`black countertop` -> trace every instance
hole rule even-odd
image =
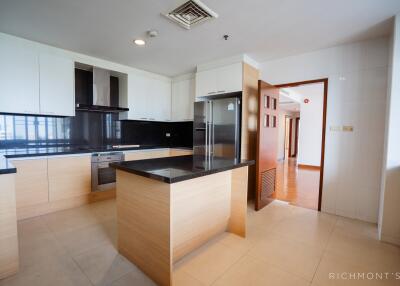
[[[113,148],[112,146],[94,147],[76,147],[72,146],[56,147],[40,147],[22,148],[18,148],[0,149],[0,154],[9,159],[16,158],[30,157],[41,156],[64,155],[73,154],[80,154],[89,153],[119,151],[143,150],[154,149],[162,149],[166,148],[177,149],[190,149],[192,148],[177,147],[163,146],[143,145],[138,147],[125,147]]]
[[[109,164],[114,168],[142,176],[165,182],[170,184],[191,179],[216,173],[254,164],[254,160],[244,160],[236,161],[235,159],[231,159],[219,157],[213,157],[209,158],[204,156],[194,155],[188,155],[186,156],[181,156],[131,161]]]
[[[3,174],[7,174],[16,173],[17,170],[16,169],[12,164],[13,163],[8,162],[8,161],[5,157],[0,154],[0,175]]]

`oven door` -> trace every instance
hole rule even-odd
[[[116,172],[115,168],[110,167],[109,164],[116,162],[120,162],[118,161],[111,161],[109,162],[92,163],[92,192],[99,191],[103,191],[113,189],[115,189],[116,176]]]

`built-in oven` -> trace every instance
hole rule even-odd
[[[115,188],[116,176],[116,170],[108,165],[111,163],[124,161],[124,156],[123,152],[109,152],[107,153],[93,153],[91,160],[91,180],[92,192],[108,190]]]

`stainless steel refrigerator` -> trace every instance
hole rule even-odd
[[[204,101],[199,102],[195,102],[194,106],[193,143],[193,151],[195,155],[205,155],[240,159],[241,106],[241,92],[237,93],[210,98],[204,98]]]

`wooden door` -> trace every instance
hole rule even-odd
[[[256,174],[256,197],[255,206],[256,210],[260,210],[271,201],[270,196],[274,193],[276,184],[277,149],[278,139],[278,116],[279,88],[259,80],[258,85],[258,117],[257,140]]]

